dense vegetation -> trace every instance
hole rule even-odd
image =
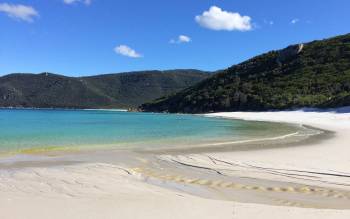
[[[145,102],[179,91],[196,83],[208,77],[208,73],[195,70],[173,70],[171,71],[149,71],[128,73],[112,74],[77,78],[58,75],[48,73],[36,74],[12,74],[0,77],[0,107],[25,107],[48,108],[131,108],[136,107]]]
[[[350,34],[345,35],[320,41],[314,41],[306,44],[294,45],[279,51],[272,51],[231,67],[203,81],[176,94],[161,98],[141,106],[140,110],[146,111],[169,112],[200,113],[218,111],[229,111],[248,110],[255,111],[275,109],[284,109],[304,107],[334,107],[350,105]]]

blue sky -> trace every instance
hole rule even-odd
[[[140,70],[186,68],[193,68],[205,70],[216,70],[225,68],[267,51],[282,48],[294,43],[316,40],[350,32],[350,0],[295,0],[291,1],[271,0],[219,0],[215,1],[203,0],[178,0],[174,1],[156,0],[9,0],[0,0],[0,75],[16,72],[31,72],[35,73],[47,71],[72,76],[89,75]]]

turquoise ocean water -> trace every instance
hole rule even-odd
[[[30,110],[4,109],[0,111],[0,152],[33,150],[42,148],[53,149],[61,148],[76,149],[121,148],[167,147],[186,146],[208,145],[218,142],[235,141],[249,139],[272,137],[284,135],[295,132],[297,127],[261,122],[252,122],[214,118],[190,115],[160,114],[127,112],[92,110]]]

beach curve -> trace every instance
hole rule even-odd
[[[348,218],[350,214],[349,210],[343,210],[307,208],[302,208],[298,202],[288,202],[283,198],[275,201],[280,202],[280,206],[232,201],[226,198],[206,199],[212,196],[201,189],[197,191],[203,198],[191,195],[182,187],[174,188],[170,190],[159,187],[159,181],[153,181],[151,174],[161,176],[160,173],[152,173],[152,168],[146,175],[142,168],[137,169],[126,166],[101,163],[95,164],[77,164],[72,166],[48,167],[36,167],[17,170],[9,175],[2,175],[0,186],[0,191],[2,195],[0,199],[1,207],[0,216],[7,218],[38,218],[38,212],[42,212],[46,217],[49,213],[53,218],[74,218],[78,215],[85,215],[89,218],[109,218],[117,216],[124,218],[142,218],[152,214],[152,218],[191,218],[195,217],[208,218],[218,217],[223,218],[250,218],[258,213],[265,219],[276,215],[287,218],[297,218],[308,216],[308,218]],[[335,138],[327,139],[311,147],[293,147],[278,149],[269,149],[257,151],[247,151],[235,152],[176,155],[156,155],[160,162],[170,163],[176,161],[175,167],[184,166],[185,173],[192,174],[184,164],[188,165],[204,167],[217,171],[218,163],[230,172],[234,172],[237,178],[257,178],[271,182],[311,184],[309,187],[299,186],[297,190],[307,197],[314,192],[319,192],[318,198],[327,197],[342,200],[338,203],[343,203],[348,197],[349,180],[347,168],[350,162],[346,155],[349,148],[346,143],[349,139],[346,134],[350,127],[350,116],[346,113],[289,111],[291,112],[244,113],[227,113],[211,114],[211,116],[223,116],[227,118],[262,120],[273,122],[283,122],[300,123],[335,132]],[[218,187],[240,187],[248,191],[273,190],[278,193],[289,192],[293,194],[294,187],[269,186],[261,187],[217,180],[187,178],[179,175],[183,170],[174,173],[169,173],[161,182],[170,181],[176,185],[197,182],[200,188],[211,183]],[[84,213],[78,211],[95,202],[97,200],[104,200]],[[74,206],[75,210],[63,212],[59,210],[69,205]],[[304,179],[291,179],[290,175],[294,175],[303,173]],[[332,191],[313,191],[318,188],[329,187],[331,183]],[[322,182],[311,182],[310,178],[321,177]],[[232,164],[238,164],[239,169],[229,169]],[[147,159],[143,161],[145,169],[149,167]],[[14,208],[27,209],[22,212],[15,212]],[[183,209],[181,213],[176,212],[175,207]],[[43,189],[42,183],[48,185],[47,190]],[[9,191],[7,186],[13,184],[13,189]],[[33,195],[27,191],[39,191]],[[215,213],[211,211],[213,207],[217,209]],[[138,212],[132,211],[136,208],[141,210]],[[345,195],[338,192],[339,190],[344,191]],[[160,185],[166,188],[170,185]],[[47,209],[39,211],[43,207]],[[143,198],[134,199],[138,196]]]

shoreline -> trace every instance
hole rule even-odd
[[[277,122],[265,122],[272,128],[277,129],[273,126],[289,127],[290,130],[283,133],[266,135],[266,133],[253,136],[231,139],[227,137],[217,138],[208,138],[209,142],[200,138],[189,141],[183,141],[183,138],[176,138],[164,141],[157,141],[159,140],[141,142],[98,144],[84,144],[71,146],[61,145],[41,146],[24,148],[20,148],[12,150],[0,150],[0,165],[2,162],[2,158],[18,156],[40,155],[45,156],[58,154],[63,156],[64,154],[89,152],[93,153],[97,151],[130,151],[156,153],[165,153],[176,152],[191,153],[196,152],[201,153],[209,151],[220,151],[261,150],[273,147],[289,147],[294,145],[298,145],[300,141],[311,141],[316,140],[314,136],[321,135],[317,138],[327,138],[331,137],[331,132],[311,127],[296,124]],[[264,147],[258,147],[259,143],[264,143]],[[218,117],[219,119],[226,120],[228,119]],[[240,119],[234,119],[237,121],[244,121]],[[208,116],[202,115],[200,117],[206,117]]]
[[[0,110],[54,110],[59,110],[76,111],[107,111],[124,112],[128,112],[128,110],[126,109],[108,108],[54,108],[56,107],[50,108],[45,108],[27,107],[0,107]]]
[[[350,208],[350,174],[347,170],[350,165],[350,161],[347,156],[350,149],[347,145],[350,139],[347,134],[350,129],[350,114],[343,114],[289,111],[291,112],[240,113],[227,113],[211,114],[211,116],[224,116],[228,118],[275,122],[282,122],[304,124],[330,131],[331,138],[317,139],[308,143],[303,141],[300,146],[294,147],[272,148],[261,150],[233,151],[229,152],[206,151],[181,154],[164,153],[154,155],[135,153],[130,154],[102,152],[96,154],[96,163],[84,162],[72,165],[68,163],[57,166],[35,166],[9,170],[0,172],[0,216],[6,218],[75,218],[79,217],[90,218],[193,218],[251,218],[257,215],[261,218],[283,217],[287,219],[293,219],[306,217],[313,219],[340,218],[350,218],[350,210],[334,210]],[[86,209],[86,205],[92,205],[91,209]],[[63,211],[68,208],[75,210]],[[18,212],[18,207],[24,211]]]
[[[158,155],[169,154],[173,155],[184,154],[199,154],[212,152],[216,153],[240,151],[253,151],[266,150],[276,148],[294,147],[311,145],[334,137],[334,132],[300,124],[303,129],[300,129],[296,132],[278,136],[273,136],[265,138],[256,138],[244,140],[228,141],[220,141],[203,144],[203,143],[192,145],[171,145],[159,148],[146,148],[131,146],[125,146],[114,148],[110,145],[106,145],[102,147],[100,145],[82,146],[71,148],[65,146],[39,147],[19,149],[6,151],[0,151],[0,170],[12,167],[16,168],[20,167],[25,168],[25,163],[42,163],[39,165],[45,167],[44,163],[46,163],[50,166],[54,166],[54,164],[50,164],[50,157],[62,158],[62,161],[51,163],[56,163],[56,165],[80,163],[74,160],[66,161],[65,157],[77,156],[75,158],[79,160],[79,156],[83,155],[85,157],[89,156],[94,157],[94,154],[101,152],[106,154],[110,153],[114,154],[131,152],[142,155],[146,154],[151,155]],[[299,126],[299,124],[283,123],[278,123],[287,126]],[[95,159],[87,159],[83,162],[90,163],[95,162]],[[306,132],[307,129],[310,133],[300,133]],[[49,161],[44,161],[46,157]]]
[[[320,132],[308,135],[296,136],[299,132],[278,136],[268,138],[252,139],[230,142],[220,142],[208,144],[202,146],[182,147],[168,148],[164,149],[160,149],[140,150],[145,153],[164,154],[194,154],[198,153],[219,152],[251,151],[267,150],[272,149],[276,149],[301,146],[303,147],[316,144],[321,142],[335,137],[336,132],[305,125],[301,125],[309,130],[316,131]],[[292,125],[289,123],[284,123],[287,125]],[[236,118],[235,118],[235,120],[241,120]]]
[[[343,203],[347,203],[344,207],[349,208],[350,180],[350,173],[346,171],[350,161],[346,155],[350,149],[347,145],[349,138],[347,134],[350,129],[350,114],[346,112],[338,114],[329,111],[315,112],[289,111],[280,112],[242,113],[223,113],[209,114],[209,116],[256,121],[279,122],[298,124],[314,127],[325,131],[326,135],[317,136],[291,145],[296,147],[272,147],[261,150],[241,150],[233,151],[229,149],[221,151],[214,150],[193,150],[192,154],[185,151],[173,154],[173,150],[167,155],[159,155],[161,160],[170,163],[176,163],[180,166],[184,166],[198,171],[203,170],[214,172],[216,179],[207,178],[200,179],[197,183],[218,189],[225,187],[239,186],[249,190],[274,191],[289,193],[296,193],[299,189],[311,196],[316,195],[316,200],[302,201],[311,197],[294,198],[288,195],[284,196],[282,206],[294,206],[310,208],[329,208],[334,200],[324,205],[317,203],[326,197],[339,197],[343,199],[334,206],[339,206]],[[146,177],[153,177],[157,181],[152,183],[173,189],[185,191],[191,194],[204,197],[214,197],[194,189],[188,189],[189,185],[179,189],[176,185],[159,183],[164,177],[158,173],[141,172]],[[227,179],[227,174],[237,182],[242,178],[250,178],[261,182],[253,182],[245,180],[246,185],[232,183],[219,179],[217,175],[224,175]],[[182,173],[169,178],[178,182],[191,182],[191,178]],[[262,186],[267,179],[270,184],[277,183],[277,187]],[[237,201],[233,198],[213,196],[218,199]],[[289,186],[281,187],[286,182]],[[236,172],[232,176],[229,172]],[[324,194],[317,194],[322,190]],[[297,185],[289,185],[295,182]],[[350,211],[344,211],[346,215]],[[260,202],[254,200],[255,204]],[[339,193],[347,194],[345,196]]]

